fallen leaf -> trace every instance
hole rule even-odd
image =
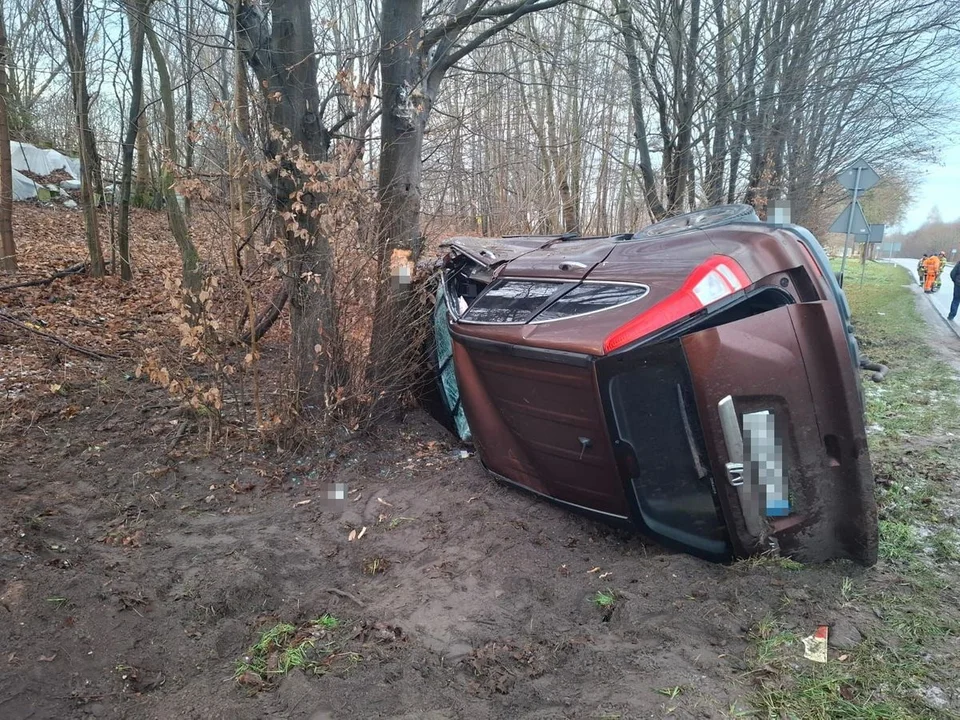
[[[52,654],[54,655],[48,656],[44,656],[42,655],[38,657],[38,661],[43,662],[52,662],[56,657],[56,653]]]
[[[311,503],[311,499],[304,499],[306,500],[299,501],[294,504],[294,508],[295,507],[306,505]]]
[[[378,497],[377,500],[380,503],[388,507],[392,507],[394,506],[390,503]]]
[[[348,541],[354,541],[357,537],[357,531],[354,529],[353,531],[352,529],[348,536]]]
[[[246,685],[256,687],[262,687],[265,683],[258,674],[251,671],[245,671],[237,680],[237,682],[242,685]]]
[[[599,572],[602,569],[599,567],[595,567],[588,571],[588,574],[591,574]]]
[[[839,656],[838,660],[842,662],[847,660],[848,659],[848,655],[847,654],[843,654]]]

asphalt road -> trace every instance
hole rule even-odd
[[[942,287],[938,292],[934,293],[926,294],[926,296],[937,310],[940,315],[945,318],[948,314],[953,295],[954,285],[949,276],[953,265],[948,265],[941,276]],[[919,284],[919,279],[917,273],[917,266],[920,259],[894,259],[890,261],[909,269],[915,281]],[[954,331],[960,331],[960,323],[956,322],[960,319],[960,315],[954,322]]]

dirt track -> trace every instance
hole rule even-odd
[[[60,414],[69,401],[52,395],[31,428],[3,438],[0,560],[5,586],[0,628],[0,717],[9,718],[121,717],[126,718],[451,718],[724,717],[752,688],[743,660],[748,629],[784,602],[791,603],[798,633],[849,615],[833,604],[843,577],[861,572],[848,564],[797,572],[775,566],[723,568],[649,545],[493,482],[473,458],[462,459],[443,430],[420,414],[327,460],[325,454],[283,459],[283,465],[220,447],[206,454],[202,438],[189,435],[169,454],[180,411],[163,407],[162,397],[144,383],[127,381],[122,404],[88,389],[72,419]],[[272,691],[255,692],[233,681],[235,663],[257,639],[258,632],[280,620],[294,623],[331,613],[357,630],[348,647],[363,659],[314,678],[295,670]],[[337,510],[320,506],[327,479],[349,483],[351,501]],[[610,588],[619,596],[611,613],[595,606],[595,592]],[[364,574],[366,560],[386,559],[386,572]],[[398,629],[388,636],[362,631],[376,623]],[[365,528],[363,538],[349,541],[350,530]]]

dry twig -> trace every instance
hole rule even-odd
[[[123,358],[119,356],[100,352],[78,346],[56,335],[42,331],[23,322],[0,310],[0,320],[7,322],[19,328],[40,336],[50,341],[61,345],[73,351],[95,359],[114,359],[118,360]]]

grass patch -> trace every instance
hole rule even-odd
[[[342,651],[347,638],[342,621],[334,616],[325,614],[299,626],[288,623],[279,623],[262,632],[258,640],[243,658],[236,663],[234,677],[241,684],[260,689],[271,686],[292,670],[298,669],[318,675],[323,674],[330,670],[338,658],[353,663],[361,660],[359,655]]]
[[[863,378],[871,455],[878,480],[877,494],[880,517],[880,565],[857,579],[844,578],[836,601],[842,612],[873,614],[879,622],[854,650],[840,654],[832,648],[827,664],[812,663],[803,657],[802,639],[788,629],[797,621],[782,609],[758,622],[750,636],[749,676],[758,683],[752,701],[758,717],[809,719],[924,719],[957,717],[923,700],[926,690],[935,685],[956,685],[956,667],[929,659],[951,655],[945,639],[960,632],[953,576],[960,551],[957,535],[944,508],[949,504],[954,478],[960,474],[960,454],[956,450],[956,439],[960,434],[960,394],[955,371],[929,348],[930,330],[919,315],[907,271],[890,264],[868,263],[861,288],[859,263],[848,260],[845,284],[861,349],[867,356],[892,368],[885,381],[877,385]],[[800,570],[816,582],[815,568]]]
[[[941,562],[953,562],[960,561],[960,546],[956,531],[950,528],[941,528],[932,535],[930,543],[935,559]]]
[[[739,568],[743,568],[751,572],[764,568],[769,568],[780,569],[790,571],[797,571],[802,570],[805,566],[801,563],[790,558],[769,554],[748,557],[738,561],[735,565]]]
[[[389,563],[385,558],[379,557],[374,557],[370,558],[365,558],[362,562],[362,573],[371,576],[386,572],[389,567]]]
[[[601,609],[606,609],[612,607],[616,601],[616,595],[614,591],[610,590],[606,590],[604,591],[597,591],[593,599],[594,604]]]

